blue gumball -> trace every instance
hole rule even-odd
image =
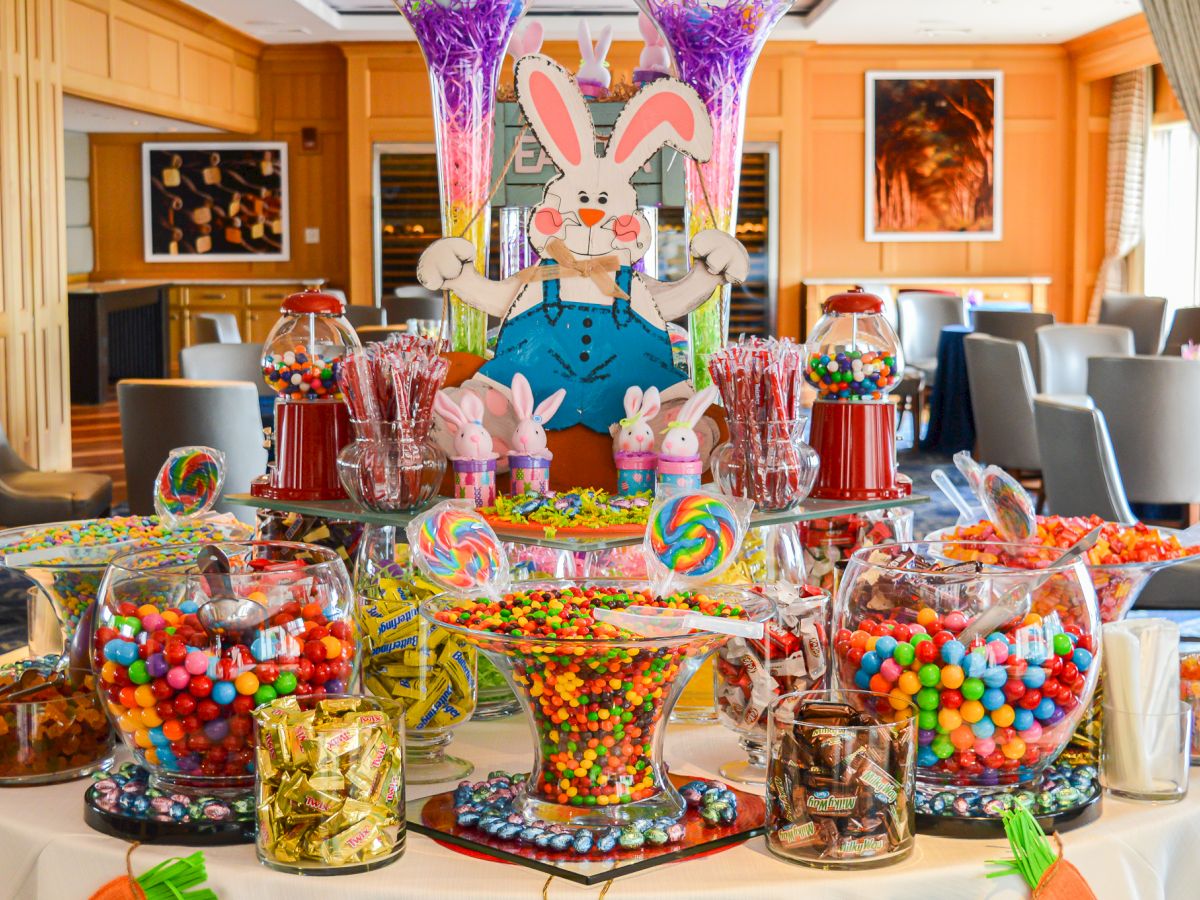
[[[939,759],[936,754],[929,746],[923,746],[918,749],[917,758],[917,762],[918,766],[929,767],[936,765]]]
[[[869,651],[863,655],[860,664],[860,670],[870,675],[877,673],[880,669],[881,665],[881,660],[879,655],[874,651]]]
[[[861,690],[869,690],[870,684],[870,676],[864,669],[860,668],[854,675],[854,682],[857,688]]]
[[[186,614],[192,614],[198,611],[199,605],[196,601],[190,600],[185,600],[180,605],[180,611]]]
[[[1004,686],[1008,679],[1008,674],[1005,666],[991,666],[985,670],[982,679],[986,687],[991,688],[1000,688]]]
[[[997,688],[988,688],[984,692],[980,701],[985,709],[990,712],[998,709],[1005,704],[1006,700],[1003,692]]]
[[[943,644],[941,651],[941,655],[944,662],[950,665],[958,665],[963,659],[966,653],[964,645],[958,640],[951,639]]]
[[[1047,721],[1052,718],[1057,709],[1057,705],[1052,698],[1044,697],[1039,703],[1033,712],[1034,717],[1040,721]]]
[[[981,678],[986,670],[987,664],[985,653],[980,651],[974,651],[965,657],[962,666],[966,677],[973,678]]]
[[[1019,707],[1014,710],[1014,717],[1013,726],[1019,733],[1026,730],[1034,723],[1034,715],[1032,711],[1025,708]]]
[[[983,739],[990,738],[995,732],[995,725],[988,716],[970,725],[972,732],[976,738]]]
[[[1036,666],[1028,667],[1022,677],[1022,682],[1027,688],[1034,689],[1040,689],[1045,682],[1046,678],[1046,672],[1043,668]]]
[[[238,694],[233,683],[228,681],[219,681],[214,684],[212,688],[211,694],[213,701],[219,705],[227,705],[231,704]]]
[[[1076,648],[1072,654],[1072,661],[1081,672],[1087,671],[1091,665],[1094,658],[1091,652],[1082,648]]]
[[[898,644],[897,640],[893,637],[889,635],[885,635],[878,638],[873,651],[877,656],[880,661],[891,658]]]

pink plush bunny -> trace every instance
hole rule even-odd
[[[620,430],[617,436],[617,451],[636,452],[654,452],[654,434],[651,422],[659,414],[661,403],[658,389],[650,386],[644,393],[639,386],[630,386],[624,396],[624,407],[626,415],[618,424]]]
[[[435,395],[434,408],[455,430],[454,445],[455,458],[481,460],[494,458],[492,437],[483,426],[484,406],[482,400],[472,392],[464,391],[457,405],[445,391],[440,391]]]
[[[544,426],[553,416],[565,398],[566,390],[560,388],[535,407],[533,392],[524,374],[516,373],[511,384],[513,408],[520,420],[512,436],[511,449],[513,453],[545,459],[549,459],[552,455],[547,449],[547,440]]]
[[[543,44],[544,36],[543,24],[536,21],[529,21],[520,33],[514,34],[510,40],[508,51],[514,62],[524,56],[539,53]]]
[[[704,413],[717,397],[717,389],[711,385],[689,399],[681,408],[676,419],[670,422],[661,447],[661,455],[669,457],[687,459],[699,456],[700,443],[695,428]]]
[[[600,98],[607,95],[611,82],[611,74],[606,65],[606,57],[611,45],[613,37],[613,26],[605,26],[601,31],[599,40],[593,48],[589,25],[581,19],[578,26],[578,41],[583,61],[577,73],[577,81],[580,91],[586,96],[593,98]]]
[[[634,83],[643,85],[663,77],[669,77],[671,70],[671,60],[663,38],[652,21],[644,12],[640,12],[638,18],[639,26],[645,45],[640,54],[638,67],[634,72]]]

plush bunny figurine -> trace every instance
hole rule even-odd
[[[435,395],[434,408],[455,430],[454,445],[455,458],[461,459],[482,460],[495,458],[492,437],[483,426],[484,407],[481,399],[476,395],[467,391],[462,392],[459,403],[455,403],[445,391],[440,391]]]
[[[513,378],[511,387],[513,408],[520,420],[512,436],[511,447],[512,453],[546,459],[551,458],[551,454],[547,449],[547,441],[544,427],[557,411],[566,395],[566,391],[560,388],[534,408],[534,397],[527,378],[518,372]]]
[[[634,84],[644,85],[664,77],[669,77],[671,72],[671,61],[664,39],[651,19],[643,12],[639,12],[638,23],[645,45],[640,54],[638,67],[633,74]]]
[[[644,392],[637,386],[629,386],[624,397],[624,408],[627,415],[618,422],[619,431],[616,436],[616,450],[624,452],[653,452],[655,441],[651,423],[662,408],[658,390],[652,386]]]
[[[579,89],[585,96],[595,99],[604,98],[608,93],[611,82],[611,74],[606,64],[606,57],[613,39],[613,28],[609,25],[604,27],[601,31],[599,40],[593,48],[589,25],[586,20],[580,19],[578,27],[578,39],[582,60],[576,79]]]
[[[695,395],[685,403],[677,414],[678,418],[670,422],[661,447],[661,456],[679,459],[693,459],[699,456],[700,443],[695,429],[704,413],[716,398],[718,393],[716,388],[710,385]]]
[[[581,423],[602,434],[622,415],[622,400],[629,386],[657,387],[664,402],[689,394],[684,374],[674,366],[666,323],[693,311],[720,286],[745,280],[749,263],[744,246],[723,231],[700,230],[691,240],[692,268],[676,282],[662,282],[633,270],[653,245],[650,224],[639,210],[637,194],[630,180],[663,145],[702,161],[709,159],[713,132],[706,108],[694,90],[676,79],[661,79],[639,91],[623,108],[602,155],[598,154],[589,107],[567,72],[543,55],[521,57],[515,67],[517,98],[530,127],[561,173],[546,184],[543,199],[531,211],[528,222],[530,241],[542,263],[501,281],[488,280],[474,268],[475,247],[463,238],[442,238],[425,249],[418,264],[417,278],[431,291],[452,290],[465,302],[503,320],[493,359],[483,365],[477,378],[506,391],[518,371],[528,376],[534,396],[546,396],[562,386],[568,394],[553,424],[559,430]]]
[[[544,29],[542,23],[530,20],[519,34],[514,34],[510,40],[507,53],[513,58],[514,62],[524,56],[540,52],[544,38]]]

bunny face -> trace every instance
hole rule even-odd
[[[595,134],[587,104],[567,72],[544,56],[525,56],[515,65],[518,100],[533,132],[562,174],[547,183],[542,203],[532,210],[528,223],[531,244],[541,257],[549,240],[557,237],[578,257],[618,254],[626,266],[643,257],[650,246],[650,225],[638,209],[636,191],[629,180],[662,146],[670,146],[702,162],[708,159],[713,136],[706,108],[692,89],[674,82],[644,88],[626,104],[612,132],[603,156],[597,155]]]
[[[620,429],[616,439],[616,449],[625,452],[649,452],[654,450],[654,434],[651,422],[660,413],[661,405],[658,389],[654,387],[648,388],[644,394],[638,386],[632,386],[625,392],[624,405],[626,416],[619,424]]]
[[[716,398],[717,394],[715,387],[709,386],[689,399],[679,411],[678,418],[673,421],[663,440],[661,451],[664,456],[679,458],[696,458],[699,453],[699,439],[694,429],[706,410]]]
[[[493,439],[483,425],[484,408],[483,402],[477,395],[469,391],[464,391],[457,405],[444,390],[435,395],[434,408],[455,429],[454,448],[456,457],[463,459],[486,459],[493,458]]]

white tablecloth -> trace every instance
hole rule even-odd
[[[686,898],[796,898],[798,890],[830,900],[930,900],[934,898],[1013,900],[1029,897],[1022,881],[1014,877],[988,879],[985,861],[1008,856],[1004,839],[956,840],[919,836],[913,856],[897,865],[863,872],[824,872],[786,863],[769,854],[762,837],[709,857],[670,864],[615,880],[607,900],[648,900],[670,896]],[[370,873],[334,878],[304,878],[278,873],[259,865],[252,846],[208,848],[209,884],[223,900],[320,900],[338,898],[486,898],[490,900],[535,900],[541,896],[547,876],[533,870],[463,856],[410,831],[405,855],[390,866]],[[1199,789],[1182,803],[1164,806],[1135,804],[1106,797],[1100,820],[1064,836],[1067,857],[1081,869],[1101,900],[1177,900],[1200,897],[1200,793]],[[0,789],[0,897],[79,900],[124,870],[125,843],[93,831],[81,820],[85,780],[54,787]],[[493,769],[527,769],[531,736],[523,719],[470,723],[458,732],[451,749],[476,763],[476,778]],[[720,726],[672,726],[667,735],[667,757],[675,772],[712,778],[720,764],[739,753],[732,735]],[[193,852],[185,848],[149,846],[136,850],[133,867],[138,873],[169,857]],[[596,898],[601,889],[555,879],[548,892],[550,900]],[[410,798],[445,790],[445,786],[411,787]]]

